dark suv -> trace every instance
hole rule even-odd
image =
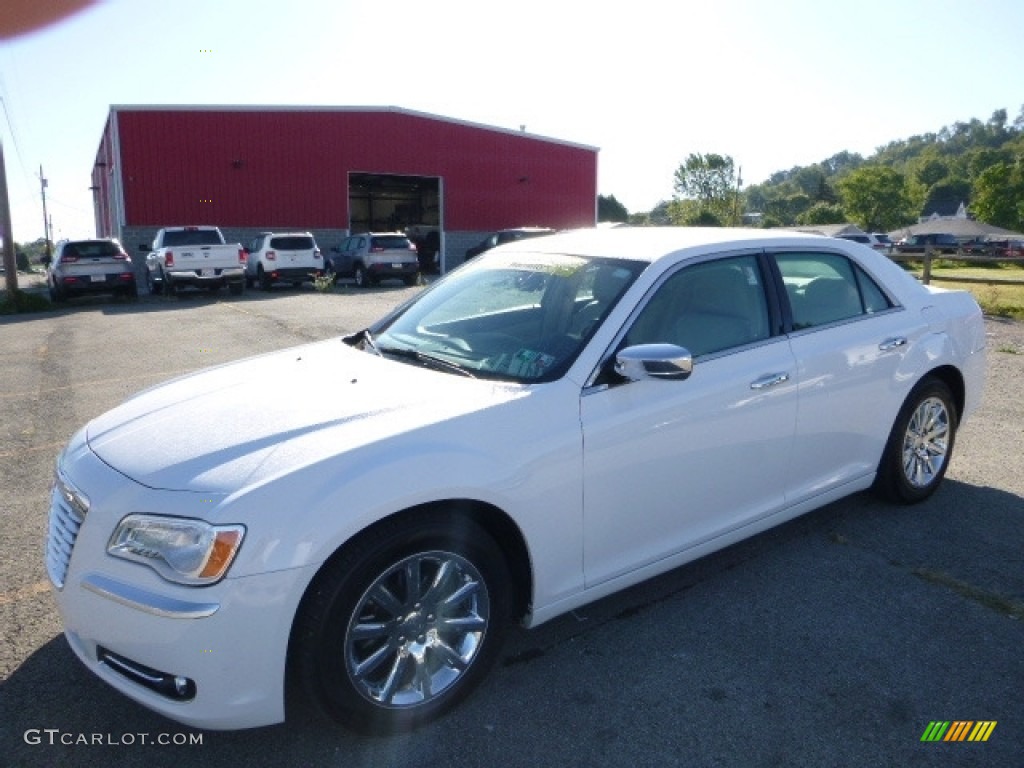
[[[933,251],[941,253],[958,253],[960,246],[959,241],[951,234],[940,233],[915,234],[896,244],[896,251],[900,253],[924,253],[929,245]]]
[[[61,301],[70,297],[93,293],[109,293],[137,297],[137,284],[132,262],[119,242],[111,238],[97,238],[86,240],[65,240],[57,243],[53,259],[48,265],[46,278],[51,301]]]
[[[527,238],[551,234],[555,231],[549,228],[533,227],[524,227],[520,228],[500,230],[488,236],[481,242],[467,250],[465,256],[467,260],[476,256],[499,245]]]
[[[400,278],[408,285],[414,285],[419,281],[420,267],[417,248],[407,236],[401,233],[363,233],[347,237],[340,246],[332,249],[332,253],[325,261],[325,271],[334,275],[335,279],[340,276],[353,276],[358,287],[366,287],[377,284],[380,280],[388,278]]]

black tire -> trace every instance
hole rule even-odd
[[[181,295],[178,287],[169,276],[165,273],[163,278],[164,290],[167,295],[172,297]]]
[[[366,288],[371,285],[370,277],[365,267],[361,264],[356,264],[354,271],[354,280],[357,287]]]
[[[415,274],[403,276],[403,280],[406,286],[413,286],[419,283],[420,277],[420,273],[413,273]]]
[[[936,377],[928,376],[921,380],[911,391],[900,410],[895,421],[878,468],[874,489],[879,495],[888,500],[908,504],[918,503],[929,497],[939,486],[947,469],[952,455],[959,418],[955,401],[948,386]]]
[[[156,282],[153,277],[153,273],[147,269],[146,274],[147,286],[151,295],[158,295],[163,293],[163,281]]]
[[[270,291],[273,286],[273,280],[265,271],[261,264],[257,270],[257,277],[260,287],[263,291]]]
[[[132,283],[124,292],[125,297],[130,300],[137,299],[138,297],[138,289],[136,284]]]
[[[244,289],[245,285],[243,281],[236,281],[228,284],[229,291],[230,295],[238,296],[243,294]]]
[[[346,545],[319,573],[305,595],[293,629],[291,667],[311,699],[332,719],[365,732],[388,733],[416,727],[439,717],[460,702],[482,680],[498,656],[511,612],[510,576],[502,553],[492,538],[470,520],[455,514],[439,513],[422,519],[386,521]]]

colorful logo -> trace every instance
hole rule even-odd
[[[965,741],[976,742],[988,741],[998,721],[931,721],[921,737],[921,742],[961,742]]]

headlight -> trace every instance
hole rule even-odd
[[[122,520],[110,539],[107,550],[110,555],[146,564],[167,580],[189,585],[207,585],[215,583],[224,576],[238,551],[245,533],[244,525],[213,525],[197,519],[177,518],[140,514],[132,514]]]

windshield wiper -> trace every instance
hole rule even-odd
[[[475,374],[465,367],[457,363],[419,351],[413,348],[385,346],[381,347],[373,346],[379,355],[389,355],[409,359],[471,378],[476,378]]]

